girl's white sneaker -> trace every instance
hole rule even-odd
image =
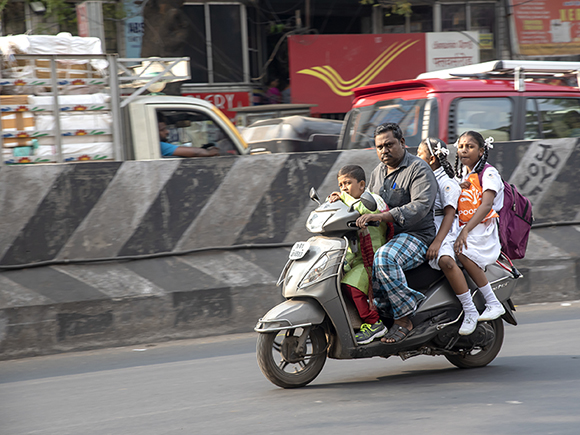
[[[486,303],[486,308],[484,312],[479,316],[478,321],[489,321],[497,319],[505,313],[505,309],[504,309],[503,305],[499,304],[500,305],[487,305]]]
[[[476,315],[466,315],[468,314],[464,315],[464,319],[462,324],[459,330],[459,334],[462,335],[468,335],[472,334],[475,330],[477,326],[478,316]]]

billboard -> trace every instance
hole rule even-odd
[[[512,12],[513,26],[517,42],[517,49],[521,55],[535,56],[564,55],[580,55],[580,0],[529,0],[524,2],[520,0],[509,0]]]
[[[313,103],[319,105],[311,110],[316,113],[346,113],[350,108],[354,88],[376,83],[413,78],[420,72],[425,70],[425,34],[399,34],[387,35],[365,34],[363,35],[298,35],[289,37],[290,79],[292,98],[292,103]]]
[[[297,35],[289,37],[290,78],[292,103],[306,103],[319,105],[312,109],[312,113],[344,113],[350,110],[355,88],[373,84],[383,83],[398,80],[412,79],[424,72],[471,64],[479,62],[478,32],[446,32],[441,33],[381,34],[343,35]]]
[[[125,31],[125,51],[126,49],[125,58],[141,58],[141,53],[142,39],[144,31],[144,23],[142,13],[142,3],[138,4],[133,0],[124,0],[124,5],[126,16],[124,21]]]
[[[427,57],[426,70],[420,72],[427,72],[475,64],[479,62],[479,34],[475,31],[470,31],[466,32],[448,32],[426,33],[426,55]]]

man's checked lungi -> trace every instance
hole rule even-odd
[[[425,261],[428,248],[426,244],[417,238],[408,234],[403,233],[396,235],[375,253],[373,268],[373,293],[375,304],[382,316],[397,319],[404,317],[413,313],[422,299],[426,298],[423,294],[408,287],[404,271],[415,268]]]

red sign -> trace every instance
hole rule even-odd
[[[87,6],[86,2],[84,2],[76,5],[77,23],[78,31],[78,35],[82,37],[86,37],[90,36],[89,33],[89,26]]]
[[[205,100],[209,102],[218,108],[231,120],[235,119],[236,112],[232,111],[233,108],[248,106],[250,105],[250,92],[229,92],[197,93],[187,92],[182,94],[184,96],[189,96]]]
[[[426,70],[425,33],[413,34],[375,34],[353,35],[298,35],[289,37],[290,76],[292,103],[302,103],[319,104],[312,109],[313,113],[342,113],[350,111],[354,88],[374,84],[387,82],[395,80],[412,79]]]
[[[576,0],[510,0],[519,47],[520,54],[533,56],[544,55],[577,55],[580,51],[580,1]]]

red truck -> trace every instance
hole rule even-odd
[[[344,149],[368,148],[374,146],[373,132],[378,125],[387,122],[396,122],[401,126],[408,146],[415,147],[427,136],[439,137],[447,143],[453,143],[463,131],[472,130],[480,132],[484,137],[493,136],[496,141],[504,141],[580,137],[580,90],[578,86],[579,62],[507,61],[493,61],[480,64],[423,74],[414,79],[367,86],[356,89],[352,109],[347,115],[342,136],[339,142],[339,148]]]

